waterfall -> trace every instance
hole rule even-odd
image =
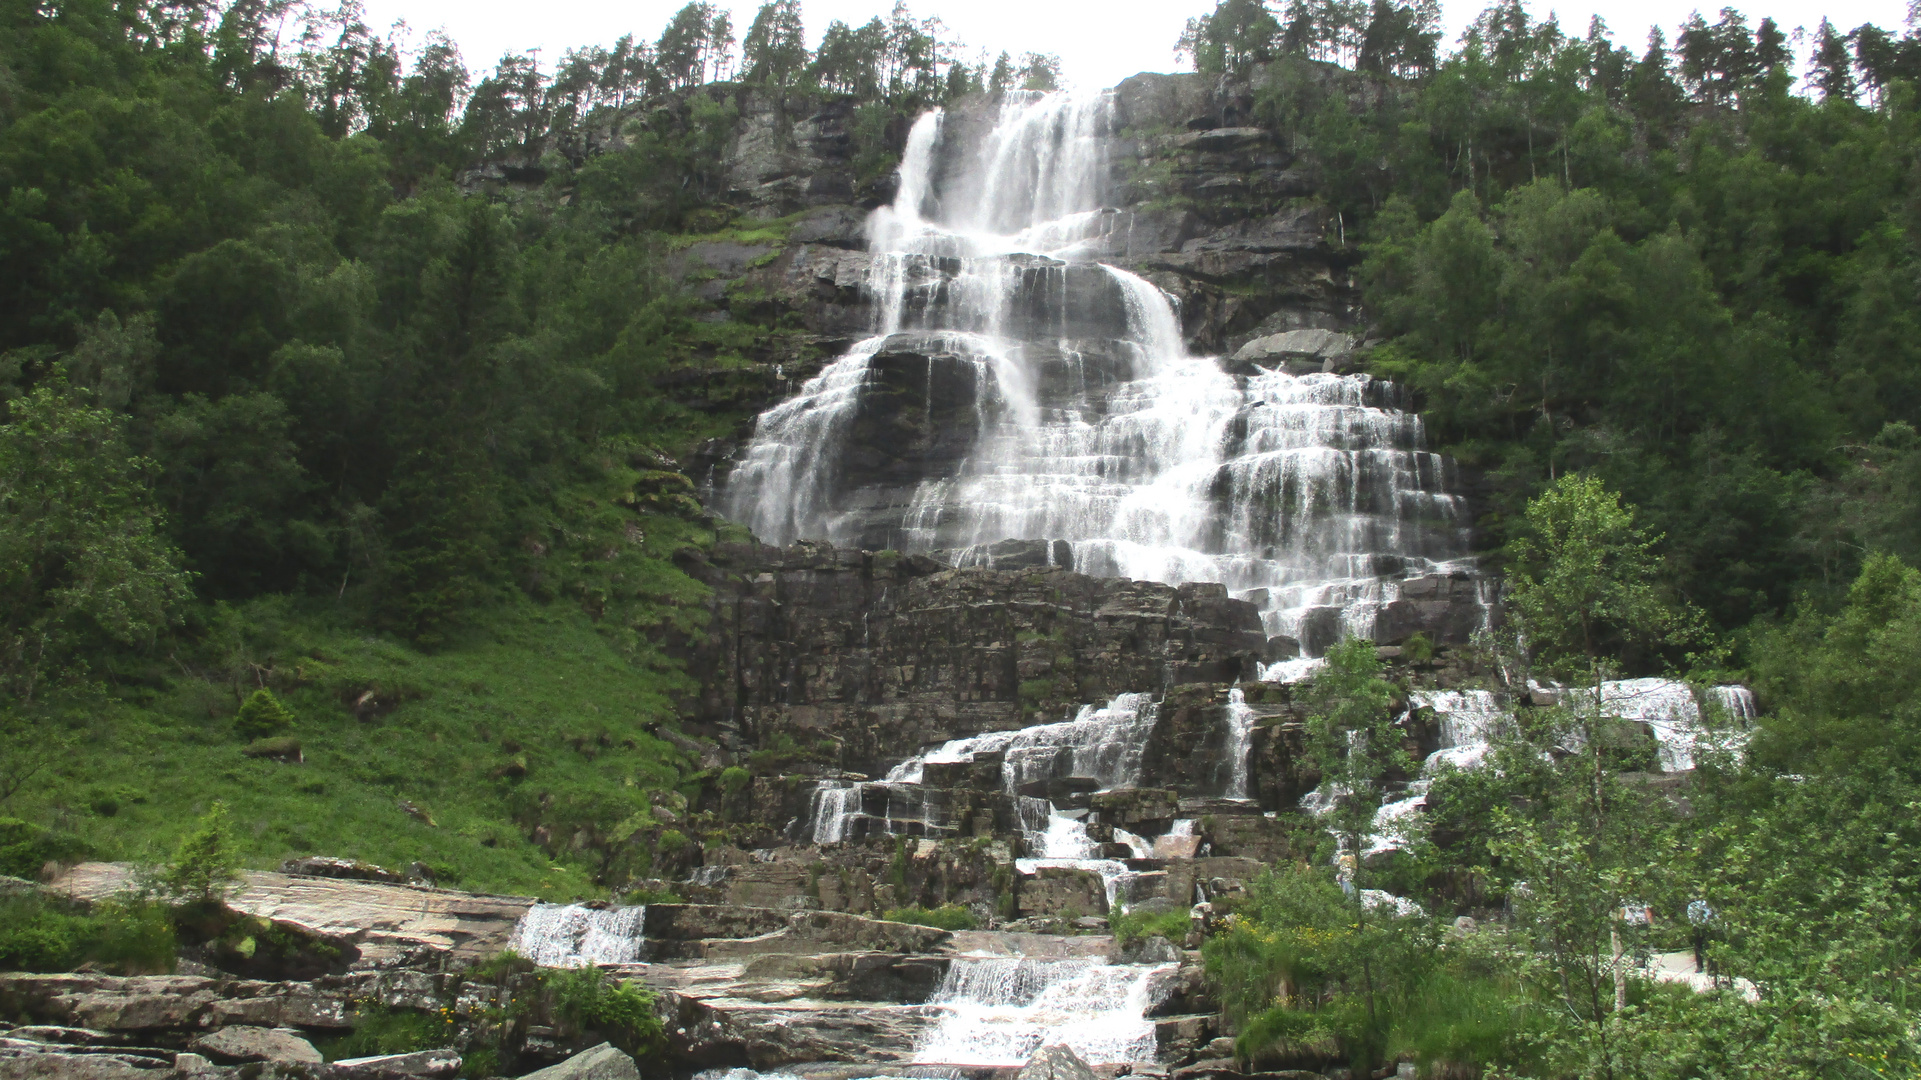
[[[1726,726],[1717,726],[1710,715],[1704,713],[1692,687],[1682,682],[1661,677],[1605,681],[1602,686],[1601,709],[1603,716],[1645,725],[1657,742],[1659,769],[1668,773],[1693,770],[1697,753],[1706,750],[1737,752],[1745,744],[1757,712],[1752,693],[1745,686],[1729,685],[1708,688],[1709,699],[1728,722]],[[1440,748],[1427,759],[1423,772],[1431,776],[1443,763],[1467,769],[1483,764],[1492,739],[1511,719],[1511,710],[1494,693],[1482,690],[1418,691],[1410,696],[1414,705],[1432,709],[1441,721]],[[1558,691],[1567,703],[1578,708],[1592,702],[1593,690],[1577,688]]]
[[[1506,707],[1493,692],[1484,690],[1447,690],[1443,691],[1417,691],[1410,695],[1412,706],[1430,708],[1440,720],[1440,747],[1424,761],[1423,772],[1431,776],[1444,764],[1459,768],[1472,768],[1482,764],[1493,737],[1509,715]]]
[[[635,963],[640,961],[646,906],[598,908],[577,904],[561,905],[537,902],[521,917],[507,946],[542,967],[577,967],[601,964]]]
[[[925,1063],[1020,1066],[1043,1044],[1065,1044],[1089,1064],[1098,1065],[1154,1060],[1156,1047],[1154,1023],[1144,1015],[1155,1004],[1162,977],[1176,965],[1110,965],[1088,960],[983,959],[955,958],[932,1002],[942,1011],[939,1019],[915,1046],[914,1061]]]
[[[1720,685],[1709,688],[1711,701],[1727,719],[1739,723],[1749,723],[1758,718],[1759,713],[1754,694],[1747,687],[1739,685]]]
[[[1142,750],[1159,716],[1159,705],[1146,693],[1121,694],[1104,706],[1082,705],[1073,719],[953,740],[894,766],[884,780],[867,782],[822,781],[810,796],[809,838],[816,843],[832,843],[878,835],[951,835],[954,823],[943,820],[941,794],[922,785],[925,764],[971,761],[978,754],[1001,755],[1003,786],[1020,808],[1024,836],[1033,857],[1016,859],[1016,868],[1027,874],[1048,866],[1087,869],[1100,875],[1110,907],[1125,904],[1127,883],[1136,876],[1119,860],[1098,858],[1084,821],[1063,814],[1046,799],[1019,796],[1025,784],[1070,776],[1094,779],[1104,789],[1127,788],[1139,780]]]
[[[1378,609],[1397,599],[1400,578],[1465,568],[1467,516],[1443,458],[1424,450],[1421,424],[1394,387],[1364,375],[1228,373],[1217,358],[1188,355],[1176,306],[1165,292],[1134,272],[1098,261],[1125,215],[1102,205],[1112,189],[1112,97],[1106,93],[1006,94],[989,117],[931,111],[918,119],[907,140],[896,198],[868,221],[873,332],[766,414],[718,495],[723,511],[772,544],[817,538],[845,546],[936,552],[962,563],[987,545],[1010,539],[1065,541],[1078,572],[1172,583],[1215,581],[1260,603],[1267,634],[1291,636],[1311,658],[1346,634],[1372,636]],[[886,467],[871,460],[895,448],[846,443],[865,406],[894,421],[902,408],[925,407],[927,428],[944,440]],[[926,391],[916,407],[900,380],[924,365]]]
[[[1250,762],[1254,724],[1254,710],[1246,704],[1244,692],[1237,686],[1229,691],[1227,714],[1229,738],[1225,750],[1230,771],[1230,778],[1225,797],[1234,800],[1247,800],[1249,796]]]

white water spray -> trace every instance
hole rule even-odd
[[[1403,410],[1395,388],[1361,375],[1227,374],[1217,359],[1187,355],[1178,312],[1166,293],[1138,275],[1096,259],[1125,216],[1101,205],[1110,188],[1112,108],[1108,94],[1009,94],[989,125],[930,111],[915,124],[907,140],[896,199],[869,219],[874,332],[759,420],[752,442],[726,482],[722,507],[769,543],[816,538],[848,546],[964,554],[1007,539],[1067,541],[1079,572],[1166,582],[1219,581],[1238,594],[1261,597],[1267,633],[1296,637],[1311,657],[1346,634],[1372,636],[1376,611],[1396,598],[1399,576],[1452,570],[1466,553],[1466,516],[1442,458],[1423,450],[1420,418]],[[902,494],[860,488],[845,466],[845,433],[860,407],[875,355],[895,348],[927,357],[930,385],[938,364],[976,385],[971,441],[963,459],[932,469]]]

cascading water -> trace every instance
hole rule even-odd
[[[1154,1023],[1144,1015],[1154,1003],[1161,976],[1176,965],[1111,965],[1088,960],[975,959],[956,958],[931,1003],[943,1010],[934,1027],[916,1044],[914,1058],[918,1062],[1014,1066],[1022,1065],[1043,1044],[1066,1044],[1084,1060],[1094,1065],[1153,1060],[1156,1047]]]
[[[1237,686],[1230,690],[1227,711],[1229,737],[1226,752],[1230,778],[1225,797],[1234,800],[1248,800],[1250,785],[1250,756],[1255,716],[1253,708],[1246,704],[1244,691]]]
[[[517,923],[508,947],[542,967],[578,967],[590,965],[636,963],[641,957],[646,906],[598,908],[577,904],[560,905],[540,903],[530,908]]]
[[[968,762],[980,755],[999,755],[1004,788],[1019,804],[1028,847],[1036,856],[1017,860],[1017,868],[1030,873],[1042,867],[1061,866],[1094,870],[1103,878],[1110,906],[1118,902],[1130,872],[1120,860],[1098,858],[1084,822],[1061,813],[1047,799],[1020,796],[1019,791],[1030,783],[1071,776],[1095,780],[1103,789],[1131,786],[1139,777],[1142,749],[1158,717],[1158,705],[1149,694],[1122,694],[1103,707],[1083,706],[1072,720],[954,740],[900,763],[881,782],[824,782],[813,792],[809,836],[814,843],[830,843],[876,835],[911,833],[939,835],[953,827],[941,818],[940,792],[921,786],[925,764]]]
[[[1509,715],[1504,703],[1492,692],[1485,690],[1445,690],[1441,691],[1417,691],[1411,695],[1412,706],[1430,708],[1440,720],[1440,747],[1424,762],[1423,773],[1431,774],[1444,764],[1460,768],[1471,768],[1481,764],[1494,737]]]
[[[720,495],[724,510],[772,544],[808,538],[861,547],[944,552],[958,562],[992,543],[1011,539],[1066,541],[1079,572],[1166,582],[1217,581],[1261,604],[1268,634],[1294,636],[1311,656],[1348,633],[1371,636],[1378,607],[1397,598],[1399,576],[1448,571],[1465,553],[1466,517],[1443,458],[1423,451],[1420,418],[1402,409],[1396,388],[1361,375],[1228,374],[1217,359],[1187,355],[1175,306],[1163,291],[1131,272],[1094,261],[1125,215],[1102,206],[1109,187],[1112,107],[1108,95],[1008,94],[991,122],[934,110],[915,123],[905,148],[897,197],[869,221],[874,332],[764,416]],[[960,451],[903,466],[912,479],[850,463],[846,435],[878,386],[880,360],[924,367],[929,425],[938,393],[969,403],[950,419],[964,430]]]

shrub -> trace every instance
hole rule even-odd
[[[612,979],[598,968],[585,967],[552,972],[543,979],[553,998],[555,1015],[577,1028],[597,1030],[631,1054],[657,1048],[664,1039],[664,1027],[656,1012],[654,994],[644,985]]]
[[[78,962],[81,938],[84,933],[84,919],[70,912],[58,909],[36,896],[20,896],[0,902],[0,971],[53,972],[69,970]]]
[[[36,893],[0,899],[0,970],[55,972],[72,970],[84,963],[108,972],[127,975],[168,973],[173,970],[176,954],[175,939],[168,909],[160,903],[118,897],[100,902],[90,911]]]
[[[243,738],[250,740],[263,739],[283,734],[292,725],[294,717],[267,689],[263,688],[254,692],[241,706],[235,722],[235,732]]]
[[[366,1001],[355,1006],[353,1032],[326,1045],[324,1051],[328,1060],[410,1053],[447,1046],[449,1039],[448,1025],[438,1017],[417,1011],[393,1009],[376,1001]]]
[[[933,927],[948,930],[971,930],[976,928],[977,922],[969,908],[955,904],[947,904],[933,909],[927,909],[917,905],[889,910],[885,916],[886,920]]]
[[[497,984],[510,975],[530,973],[537,969],[533,961],[512,948],[507,948],[476,963],[469,973],[475,978]]]
[[[751,774],[745,769],[738,766],[730,766],[721,772],[718,779],[719,786],[724,793],[729,796],[736,796],[748,786],[751,780]]]
[[[121,895],[96,904],[91,915],[91,931],[83,950],[83,960],[110,972],[127,975],[172,973],[177,960],[178,946],[172,911],[166,904],[146,898]]]
[[[1425,664],[1432,660],[1435,650],[1434,642],[1423,632],[1416,632],[1402,643],[1402,657],[1413,664]]]
[[[219,900],[242,879],[238,857],[228,822],[226,805],[222,802],[215,801],[194,832],[183,839],[173,858],[162,871],[158,882],[166,892],[177,899],[203,903]]]
[[[1132,911],[1109,914],[1110,928],[1117,942],[1124,946],[1149,937],[1159,936],[1177,944],[1183,942],[1190,925],[1190,914],[1183,909],[1162,912]]]
[[[75,861],[90,853],[88,847],[76,837],[51,831],[41,826],[13,818],[0,818],[0,874],[29,879],[36,879],[45,863]]]
[[[659,834],[656,841],[656,850],[662,855],[671,857],[684,850],[689,844],[688,838],[680,831],[673,829],[666,829]]]

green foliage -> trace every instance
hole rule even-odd
[[[235,732],[245,739],[263,739],[283,734],[292,725],[294,717],[274,696],[269,690],[263,688],[256,690],[242,705],[235,720]]]
[[[1260,1063],[1274,1051],[1336,1051],[1358,1068],[1372,1068],[1388,1057],[1398,1022],[1418,1012],[1416,1004],[1444,960],[1433,925],[1421,917],[1396,915],[1391,906],[1370,908],[1349,898],[1325,873],[1302,867],[1268,871],[1253,883],[1226,930],[1209,938],[1202,949],[1206,972],[1221,1001],[1224,1013],[1239,1029],[1235,1052],[1241,1060]]]
[[[664,1040],[664,1027],[655,1010],[655,999],[651,990],[637,981],[615,979],[593,966],[551,972],[543,976],[545,989],[552,994],[556,1014],[575,1028],[599,1031],[630,1053],[644,1053],[657,1049]]]
[[[39,697],[86,678],[91,656],[106,648],[144,643],[177,620],[179,607],[188,594],[188,578],[179,568],[179,553],[159,534],[160,516],[144,478],[152,463],[130,455],[122,438],[122,419],[108,410],[86,407],[59,378],[10,403],[8,422],[0,426],[0,602],[5,630],[0,633],[0,692],[18,708],[31,708]]]
[[[916,905],[888,910],[884,918],[890,921],[908,923],[953,931],[975,929],[978,923],[972,912],[966,906],[955,904],[947,904],[930,909]]]
[[[88,846],[77,837],[53,831],[33,823],[13,818],[0,818],[0,874],[30,880],[37,879],[47,863],[77,861],[90,854]]]
[[[355,1004],[352,1014],[352,1033],[320,1046],[329,1061],[360,1057],[411,1053],[448,1046],[447,1024],[438,1016],[417,1010],[392,1008],[377,1001],[369,1000]]]
[[[224,802],[216,800],[190,833],[181,840],[173,856],[159,872],[158,885],[169,895],[181,901],[207,903],[220,900],[243,880],[240,858],[232,835],[228,808]]]
[[[1108,917],[1111,932],[1118,943],[1124,946],[1146,938],[1160,936],[1178,945],[1184,942],[1190,923],[1189,913],[1182,910],[1155,912],[1129,910],[1125,912],[1111,912]]]
[[[736,797],[748,788],[751,782],[751,772],[738,766],[729,766],[721,771],[718,778],[718,785],[727,796]]]
[[[1350,858],[1361,851],[1382,799],[1385,783],[1391,774],[1407,774],[1414,766],[1391,708],[1394,687],[1381,676],[1383,666],[1371,641],[1350,637],[1327,651],[1326,666],[1317,671],[1308,686],[1304,702],[1308,710],[1309,748],[1323,779],[1323,790],[1333,802],[1327,820]]]
[[[0,897],[0,970],[43,972],[71,971],[85,964],[94,969],[125,975],[171,973],[176,959],[175,933],[168,908],[150,900],[122,897],[102,901],[87,908],[32,892]]]
[[[1549,675],[1593,685],[1605,676],[1611,659],[1640,650],[1682,646],[1701,640],[1703,630],[1694,612],[1665,598],[1657,583],[1656,541],[1635,525],[1633,512],[1596,477],[1568,474],[1527,505],[1527,530],[1510,544],[1514,571],[1510,602],[1520,615],[1534,659]]]

